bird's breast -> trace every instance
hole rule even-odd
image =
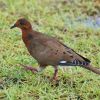
[[[27,39],[24,38],[23,40],[31,56],[34,58],[40,63],[47,65],[56,65],[62,58],[62,56],[61,51],[60,53],[57,49],[56,51],[57,48],[50,48],[49,46],[45,45],[41,42],[36,39],[29,39],[25,38]],[[29,38],[31,38],[30,35]]]

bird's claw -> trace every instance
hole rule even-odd
[[[25,68],[26,67],[28,66],[18,63],[20,64],[16,64],[19,66],[21,66]]]
[[[57,81],[58,79],[57,75],[56,77],[51,78],[51,81]]]
[[[33,73],[35,73],[39,71],[37,69],[30,66],[28,66],[21,64],[17,64],[21,66],[26,70],[29,70]]]

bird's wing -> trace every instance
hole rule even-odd
[[[75,51],[64,44],[60,42],[58,43],[61,43],[61,46],[62,44],[65,48],[66,52],[68,52],[68,53],[73,55],[70,57],[73,57],[69,60],[71,61],[68,61],[64,60],[60,61],[59,65],[62,65],[67,66],[65,65],[69,66],[67,65],[72,66],[85,66],[89,64],[90,62],[90,60],[86,58],[75,52]],[[64,55],[67,57],[69,55]]]
[[[77,53],[72,49],[67,46],[56,39],[52,38],[49,40],[47,40],[46,44],[47,43],[49,47],[53,49],[57,52],[57,48],[58,49],[60,53],[59,54],[63,56],[62,60],[59,61],[59,65],[68,66],[85,66],[89,64],[90,62],[90,60],[84,57]]]
[[[62,43],[58,40],[52,37],[49,37],[44,35],[40,35],[39,37],[39,41],[43,44],[41,45],[44,45],[44,47],[50,49],[49,51],[49,53],[53,53],[50,51],[51,49],[54,53],[53,58],[60,59],[60,62],[59,60],[58,65],[69,66],[67,65],[72,66],[84,66],[89,64],[90,62],[91,61],[86,58],[75,52],[75,51],[68,47],[64,44]],[[59,58],[60,56],[61,58],[62,59]],[[59,57],[56,57],[57,56]]]

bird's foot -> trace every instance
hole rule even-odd
[[[59,79],[57,78],[59,77],[55,76],[50,80],[53,81],[57,81]]]
[[[24,64],[18,64],[21,65],[25,70],[29,70],[33,73],[39,72],[38,71],[37,69],[30,66],[22,65]]]

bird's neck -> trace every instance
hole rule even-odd
[[[32,39],[36,36],[36,32],[34,30],[30,29],[31,30],[24,30],[26,29],[22,30],[22,36],[23,42],[24,42],[26,46],[30,46],[29,45],[31,41],[31,39]]]

